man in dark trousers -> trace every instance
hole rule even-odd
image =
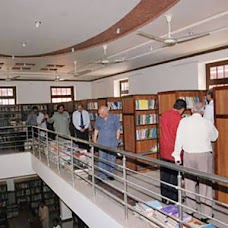
[[[79,104],[76,111],[73,113],[72,120],[73,124],[75,128],[75,136],[80,139],[87,140],[88,142],[89,138],[89,131],[88,131],[90,124],[90,118],[89,113],[85,110],[83,108],[82,104]],[[81,143],[78,143],[78,144],[80,148],[89,149],[89,146],[85,144]]]
[[[161,129],[160,140],[160,149],[161,159],[168,162],[175,163],[174,159],[171,154],[174,150],[176,135],[177,130],[179,123],[186,108],[186,103],[185,101],[181,99],[177,99],[172,109],[166,112],[161,115],[161,126],[160,131]],[[178,172],[174,170],[165,167],[161,167],[160,170],[160,180],[162,181],[176,186],[177,184],[177,178]],[[178,201],[178,193],[176,189],[163,183],[161,183],[161,195],[170,199],[174,201]],[[162,202],[167,204],[170,202],[167,200],[162,198]]]

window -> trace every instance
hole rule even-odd
[[[224,60],[226,61],[221,61],[208,64],[206,64],[206,77],[207,89],[210,89],[214,87],[223,86],[227,86],[228,84],[228,60]]]
[[[129,84],[128,79],[123,80],[119,81],[120,85],[120,97],[125,96],[129,94]]]
[[[72,87],[51,87],[51,103],[57,103],[73,101],[74,99],[74,88]]]
[[[15,105],[16,103],[16,87],[0,87],[0,105]]]

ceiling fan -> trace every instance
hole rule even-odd
[[[78,71],[77,65],[77,61],[74,61],[74,69],[73,76],[75,77],[83,75],[91,72],[93,70],[90,70]]]
[[[163,43],[167,46],[173,46],[177,44],[187,42],[192,40],[197,39],[210,35],[209,33],[205,33],[193,34],[190,33],[189,35],[177,38],[173,37],[171,34],[171,24],[172,16],[170,13],[169,15],[165,15],[166,20],[168,25],[168,33],[166,38],[161,38],[157,36],[143,32],[141,31],[136,34],[139,35],[143,37],[157,41]]]
[[[59,82],[60,81],[64,81],[66,79],[60,78],[60,76],[59,75],[55,75],[54,81]]]
[[[108,49],[107,45],[103,45],[103,55],[102,59],[94,63],[97,64],[105,65],[112,64],[121,63],[127,61],[124,57],[120,58],[121,59],[116,59],[114,60],[108,59],[107,52],[107,47]]]
[[[18,75],[10,77],[9,72],[7,69],[5,76],[6,74],[6,77],[4,78],[2,78],[2,80],[9,81],[15,80],[21,76]]]

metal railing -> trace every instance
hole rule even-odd
[[[141,155],[107,147],[73,137],[64,135],[48,130],[43,129],[36,127],[32,127],[31,130],[25,130],[27,139],[23,141],[27,146],[26,148],[31,151],[34,155],[51,168],[56,169],[58,173],[67,171],[71,177],[73,186],[78,179],[85,181],[91,185],[94,198],[98,190],[103,192],[113,199],[120,203],[124,208],[125,218],[127,219],[130,212],[136,214],[150,222],[160,227],[167,227],[167,222],[169,218],[177,222],[179,227],[190,227],[183,219],[183,211],[187,210],[210,219],[212,223],[214,222],[222,227],[228,227],[227,221],[215,218],[189,207],[182,203],[186,192],[195,195],[196,198],[202,198],[210,201],[215,205],[219,205],[227,212],[228,205],[213,199],[208,198],[198,193],[190,192],[183,187],[183,176],[190,174],[200,179],[206,180],[213,185],[222,185],[226,192],[228,188],[223,186],[228,185],[228,178],[223,177],[213,174],[206,173],[180,166],[160,160],[145,157]],[[147,173],[142,173],[132,170],[127,166],[129,159],[136,162],[139,160],[138,164],[146,162],[148,169],[155,170],[164,167],[178,171],[178,182],[177,186],[161,181],[159,177],[151,175]],[[153,199],[161,200],[165,199],[178,206],[178,218],[174,217],[146,203]],[[171,200],[161,195],[159,186],[161,183],[175,188],[178,192],[178,202]],[[123,158],[119,159],[119,164],[115,162],[111,162],[106,159],[99,157],[97,150],[104,151],[115,156],[120,153]],[[149,216],[134,206],[138,201],[149,207],[154,212]],[[86,148],[91,147],[89,152],[85,149],[79,149],[78,144],[84,144]],[[105,168],[104,170],[104,164],[115,170],[115,172],[110,172]],[[113,177],[116,181],[110,181],[101,177]],[[0,149],[3,147],[0,142]],[[156,192],[153,188],[157,188]],[[163,216],[163,220],[159,219]],[[157,171],[150,173],[156,173]]]

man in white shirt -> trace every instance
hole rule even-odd
[[[184,161],[183,163],[184,167],[195,169],[201,171],[208,173],[212,173],[212,158],[213,160],[211,142],[215,141],[218,137],[218,132],[213,123],[206,119],[202,117],[204,110],[203,104],[200,102],[194,104],[192,111],[193,115],[182,119],[178,127],[177,132],[174,151],[172,154],[175,160],[176,165],[181,163],[180,153],[183,149],[184,153]],[[200,197],[201,208],[201,212],[209,216],[212,216],[212,201],[204,198]],[[212,199],[213,195],[211,186],[201,182],[199,184],[199,194]],[[192,192],[196,192],[196,180],[188,174],[185,179],[185,189]],[[188,192],[186,192],[186,206],[196,210],[197,208],[196,199],[195,195]],[[206,221],[206,217],[202,215],[202,221]],[[189,209],[185,211],[190,212]]]
[[[213,92],[212,90],[208,90],[206,96],[207,105],[206,105],[203,117],[209,120],[214,124],[214,107],[213,96]]]
[[[88,131],[90,124],[90,118],[89,113],[85,110],[83,108],[82,104],[79,104],[77,108],[77,111],[74,111],[72,118],[72,121],[75,128],[75,136],[78,138],[89,141],[89,131]],[[83,148],[88,150],[89,149],[88,145],[82,144],[83,143],[78,143],[79,147]]]

